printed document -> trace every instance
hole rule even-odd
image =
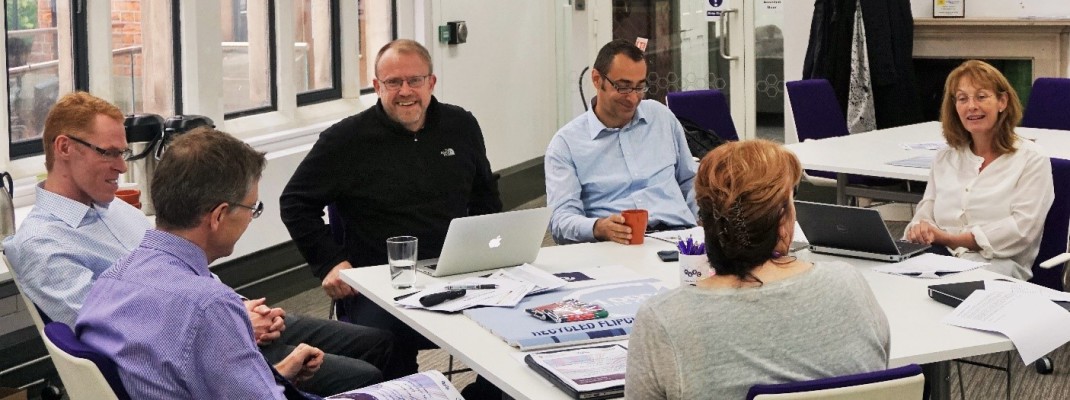
[[[421,308],[435,311],[454,312],[477,306],[508,307],[514,307],[529,293],[535,289],[535,284],[503,279],[496,279],[476,277],[472,277],[455,281],[430,284],[422,291],[395,302],[395,304],[408,308]],[[469,289],[464,296],[429,307],[423,306],[419,300],[423,296],[446,291],[446,285],[478,285],[480,284],[493,284],[498,286],[494,289]]]
[[[501,269],[491,274],[489,278],[493,279],[517,281],[517,282],[534,284],[536,288],[527,294],[535,294],[557,289],[568,284],[565,280],[530,264],[526,263],[519,266],[512,268]]]
[[[1070,302],[1070,293],[1059,291],[1042,286],[1025,282],[1010,281],[1004,280],[985,280],[985,289],[991,291],[999,291],[1021,293],[1027,293],[1039,295],[1053,301]]]
[[[1030,364],[1064,344],[1070,341],[1070,313],[1041,295],[1008,291],[976,290],[951,313],[941,321],[947,324],[967,328],[996,332],[1006,335],[1015,345],[1025,364]]]
[[[944,275],[972,270],[980,267],[986,265],[986,263],[972,261],[960,258],[934,254],[930,253],[925,253],[900,262],[881,265],[873,268],[874,271],[879,272],[924,278],[936,279]]]
[[[601,390],[624,385],[625,369],[627,362],[627,349],[620,345],[603,346],[572,349],[553,352],[533,353],[529,355],[535,363],[556,376],[564,383],[578,392],[588,392]]]
[[[430,370],[359,389],[330,396],[326,399],[392,400],[465,400],[458,391],[442,373],[436,370]]]

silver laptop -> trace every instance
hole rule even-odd
[[[452,219],[449,226],[439,258],[418,261],[417,269],[426,274],[437,277],[518,265],[533,262],[537,256],[549,223],[551,212],[548,207],[483,215]]]
[[[810,250],[815,253],[821,253],[893,262],[898,262],[928,250],[929,245],[908,242],[894,239],[877,210],[872,209],[799,201],[795,201],[796,218],[810,244]]]

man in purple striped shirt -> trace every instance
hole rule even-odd
[[[148,231],[137,248],[99,276],[90,290],[74,329],[81,340],[116,361],[124,385],[133,398],[202,398],[207,399],[284,398],[284,391],[257,347],[244,303],[233,290],[212,277],[208,267],[211,262],[232,253],[235,243],[264,207],[258,199],[258,184],[266,158],[243,142],[212,128],[201,128],[176,139],[157,168],[150,188],[155,203],[157,229]],[[274,367],[290,382],[300,382],[313,376],[323,362],[324,352],[303,343]]]

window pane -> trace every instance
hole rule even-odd
[[[58,97],[71,91],[74,85],[71,61],[72,42],[69,25],[70,21],[69,8],[58,10],[55,6],[49,7],[49,2],[39,2],[35,0],[6,0],[7,58],[9,94],[9,138],[12,144],[39,141],[47,113]],[[57,29],[58,21],[62,21],[64,29]],[[64,54],[61,66],[60,53]]]
[[[170,1],[111,0],[112,54],[112,81],[115,97],[114,102],[125,114],[152,113],[167,117],[174,113],[173,69]],[[153,29],[142,29],[142,27],[153,27]]]
[[[358,2],[359,10],[360,50],[362,61],[362,68],[360,72],[361,88],[372,88],[372,80],[375,76],[374,64],[376,55],[381,47],[394,39],[394,17],[392,9],[392,0],[363,0]]]
[[[295,39],[294,58],[295,62],[294,83],[297,93],[302,93],[324,89],[329,89],[334,87],[332,65],[332,45],[331,32],[332,28],[330,0],[298,0],[295,5],[295,23],[294,27]]]
[[[273,104],[271,85],[272,70],[271,66],[270,29],[270,6],[272,2],[259,0],[222,0],[221,4],[223,81],[224,89],[224,113],[229,114],[246,110],[268,107]]]

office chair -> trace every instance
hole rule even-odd
[[[901,367],[865,373],[806,381],[775,384],[761,384],[752,386],[748,392],[746,400],[780,400],[803,399],[844,400],[851,399],[896,400],[905,399],[923,399],[925,381],[920,367],[914,363]]]
[[[1066,130],[1070,130],[1070,113],[1067,108],[1070,103],[1070,78],[1038,78],[1033,84],[1029,100],[1021,122],[1022,127]]]
[[[26,296],[20,285],[18,277],[16,272],[5,253],[1,256],[4,263],[11,275],[14,283],[19,292],[19,296],[21,297],[32,320],[40,335],[44,337],[44,327],[52,321],[35,303]]]
[[[129,400],[130,396],[121,382],[116,364],[109,358],[81,342],[74,334],[70,327],[61,322],[51,322],[44,327],[45,334],[42,338],[71,400],[91,399],[89,400],[106,399]]]
[[[795,122],[797,135],[800,142],[812,139],[822,139],[849,135],[846,120],[840,107],[831,84],[825,79],[798,80],[785,83]],[[903,181],[854,175],[848,175],[848,185],[885,186],[899,184]],[[831,185],[835,185],[836,174],[831,172],[814,170],[805,170],[805,179],[812,184],[824,186],[830,186],[828,179],[832,179]]]
[[[730,113],[730,109],[725,96],[721,91],[714,89],[698,90],[667,93],[666,102],[668,107],[676,117],[690,120],[705,129],[711,130],[724,140],[738,141],[739,137]]]
[[[1070,233],[1070,160],[1051,158],[1055,198],[1045,220],[1040,248],[1032,270],[1034,274],[1030,282],[1056,290],[1063,291],[1065,278],[1065,260],[1061,257],[1066,254]],[[1034,363],[1039,374],[1053,374],[1054,367],[1050,357],[1046,356]]]

